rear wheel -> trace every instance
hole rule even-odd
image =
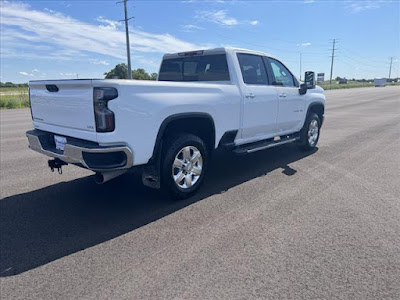
[[[173,198],[182,199],[189,197],[197,191],[201,185],[208,165],[208,161],[209,157],[206,146],[200,138],[191,134],[183,134],[177,136],[169,141],[167,144],[162,166],[162,185]]]
[[[320,119],[318,115],[314,113],[310,113],[307,117],[306,121],[303,128],[300,132],[300,140],[299,145],[302,150],[311,150],[315,148],[319,140],[321,123]]]

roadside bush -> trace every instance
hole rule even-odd
[[[24,108],[29,107],[29,100],[27,95],[23,94],[24,95],[8,95],[0,96],[0,109],[7,109]]]

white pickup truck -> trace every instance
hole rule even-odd
[[[306,83],[301,84],[282,62],[266,53],[234,48],[213,49],[164,55],[157,81],[116,80],[76,80],[32,81],[28,84],[34,130],[27,132],[30,149],[54,158],[49,163],[50,168],[61,170],[62,166],[70,163],[96,172],[95,181],[102,183],[132,170],[141,169],[144,184],[156,188],[165,188],[174,198],[186,198],[198,190],[205,176],[212,152],[218,147],[241,154],[253,152],[296,141],[302,149],[309,150],[316,147],[324,114],[325,97],[323,89],[315,85],[314,72],[305,72]]]

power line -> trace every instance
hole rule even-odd
[[[389,63],[385,62],[387,63],[382,62],[384,61],[378,62],[375,60],[367,60],[369,61],[361,60],[358,56],[356,57],[347,55],[347,54],[342,52],[341,55],[350,59],[360,65],[365,65],[370,66],[376,68],[380,68],[384,65],[386,65]],[[342,51],[342,48],[341,49]]]
[[[335,54],[335,50],[338,50],[335,47],[335,45],[337,41],[337,39],[333,39],[332,55],[331,58],[331,64],[330,79],[330,87],[331,89],[332,78],[333,70],[333,66]]]
[[[300,53],[300,80],[301,82],[302,68],[302,53]]]
[[[382,67],[382,64],[381,66],[377,66],[373,65],[360,63],[360,62],[350,57],[344,55],[341,57],[343,60],[347,60],[350,64],[350,61],[353,65],[359,67],[357,68],[365,69],[376,70]]]
[[[360,65],[357,63],[345,57],[337,58],[336,56],[335,62],[339,62],[343,63],[351,68],[353,74],[352,77],[357,78],[356,73],[359,71],[369,75],[367,76],[369,77],[377,77],[377,69],[374,67]]]
[[[125,22],[126,40],[127,53],[128,71],[128,79],[132,79],[131,56],[130,49],[129,31],[128,26],[128,21],[134,17],[128,18],[127,5],[127,1],[129,0],[123,0],[124,6],[124,15],[125,17],[123,21]],[[121,3],[122,1],[118,2],[116,3]]]
[[[233,42],[234,43],[238,44],[239,43],[250,46],[258,47],[266,49],[269,51],[276,51],[295,54],[299,53],[298,50],[289,50],[280,48],[270,47],[269,45],[250,42],[247,40],[238,39],[237,36],[233,37],[226,34],[221,34],[216,31],[212,33],[218,36],[222,39],[229,43]],[[326,55],[326,53],[322,52],[310,52],[306,51],[308,52],[303,52],[304,55],[314,55],[312,56],[319,55]]]
[[[390,60],[389,77],[389,81],[391,77],[391,73],[392,67],[393,57],[391,57]]]

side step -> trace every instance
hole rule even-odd
[[[279,140],[271,139],[254,143],[242,145],[238,146],[237,148],[233,150],[234,153],[239,154],[253,153],[254,152],[267,149],[286,144],[294,142],[300,139],[299,135],[297,134],[298,135],[293,135],[281,137]]]

